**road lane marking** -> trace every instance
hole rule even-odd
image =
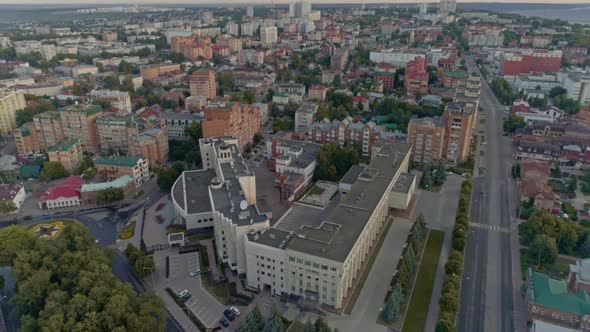
[[[499,232],[509,234],[510,232],[508,228],[492,225],[483,224],[472,222],[471,221],[470,225],[476,228]]]

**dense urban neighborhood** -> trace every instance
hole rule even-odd
[[[562,332],[590,330],[590,25],[473,8],[452,0],[345,4],[292,0],[253,5],[237,4],[5,5],[0,4],[0,331],[109,331],[370,332],[472,331]]]

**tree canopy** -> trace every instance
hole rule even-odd
[[[16,294],[10,301],[19,311],[22,331],[164,331],[167,314],[162,301],[155,294],[148,292],[138,296],[130,285],[122,282],[112,274],[109,256],[94,244],[94,240],[85,227],[76,223],[68,223],[59,237],[53,240],[38,239],[29,227],[21,226],[11,226],[0,230],[0,266],[10,265],[17,280]]]
[[[317,160],[318,158],[318,165],[314,175],[317,180],[339,181],[353,165],[357,164],[359,160],[359,152],[353,147],[339,147],[335,141],[327,144],[322,145],[318,151]]]
[[[62,164],[58,162],[54,161],[44,161],[43,168],[40,174],[40,178],[44,180],[53,180],[63,178],[69,175]]]

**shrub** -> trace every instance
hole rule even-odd
[[[126,231],[128,232],[122,232],[119,236],[119,238],[123,240],[130,239],[133,235],[133,233]]]

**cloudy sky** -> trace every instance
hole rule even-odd
[[[241,4],[248,3],[269,3],[271,0],[251,0],[247,1],[241,0],[236,1],[234,0],[176,0],[169,1],[163,0],[128,0],[124,1],[116,0],[0,0],[0,4],[19,4],[32,3],[53,4],[77,4],[81,3],[86,4],[90,3],[95,4],[133,4],[137,3],[141,4],[156,3],[186,3],[197,4],[201,3],[206,4],[229,3]],[[492,2],[515,3],[540,3],[569,4],[573,3],[580,4],[590,4],[590,0],[458,0],[458,2]],[[313,0],[312,3],[360,3],[362,0]],[[366,3],[381,3],[386,2],[393,3],[407,3],[416,2],[419,0],[389,0],[377,1],[365,0]],[[288,3],[290,0],[274,0],[275,4]],[[427,2],[436,2],[438,1],[427,0]]]

